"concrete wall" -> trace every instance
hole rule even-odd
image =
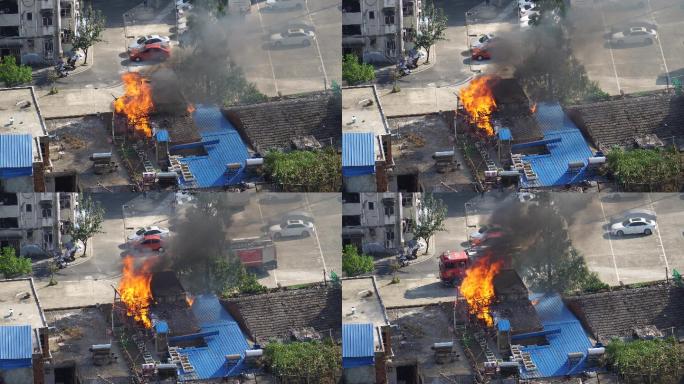
[[[375,383],[375,370],[374,365],[365,366],[345,369],[344,368],[343,376],[346,384],[366,384]]]
[[[9,370],[0,370],[0,378],[4,379],[4,382],[10,384],[34,384],[33,367],[28,367],[26,368],[20,368]]]
[[[373,192],[377,190],[376,183],[376,179],[374,174],[370,174],[372,175],[368,175],[349,177],[344,177],[344,188],[345,192]]]
[[[20,177],[16,177],[7,179],[2,179],[0,182],[0,188],[3,192],[24,193],[30,193],[34,192],[34,187],[33,176],[24,176]]]

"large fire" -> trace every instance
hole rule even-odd
[[[468,304],[469,312],[474,315],[479,319],[485,322],[487,326],[493,326],[493,320],[489,312],[489,307],[493,302],[495,295],[493,281],[494,278],[502,268],[503,262],[499,261],[492,262],[489,257],[482,257],[466,270],[466,276],[463,280],[459,289],[461,294],[464,296]]]
[[[494,130],[491,121],[491,115],[496,109],[496,104],[492,90],[492,83],[498,78],[487,75],[483,75],[472,80],[468,86],[459,91],[459,95],[460,101],[468,114],[472,123],[485,132],[488,137],[494,135]]]
[[[125,304],[127,308],[127,315],[132,317],[147,328],[152,326],[151,320],[149,316],[149,307],[153,299],[150,284],[152,276],[152,267],[156,260],[154,259],[147,259],[141,265],[136,266],[135,259],[131,256],[126,256],[123,261],[123,268],[122,277],[118,289],[122,300]]]
[[[149,116],[154,108],[151,86],[140,74],[133,72],[127,72],[122,75],[122,80],[124,84],[125,94],[114,101],[115,112],[126,116],[128,125],[134,127],[136,131],[148,137],[152,136],[152,130],[150,126]]]

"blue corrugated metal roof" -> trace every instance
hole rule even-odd
[[[32,173],[32,163],[33,165],[32,149],[33,141],[31,135],[27,134],[0,134],[0,177],[7,178],[21,176],[30,176]]]
[[[375,152],[374,137],[373,133],[343,133],[342,141],[343,151],[343,156],[342,163],[343,167],[366,167],[375,165]]]
[[[222,306],[215,295],[199,295],[195,299],[191,308],[200,325],[201,333],[210,332],[218,334],[204,337],[207,347],[182,348],[181,352],[188,355],[189,360],[195,369],[195,373],[199,379],[203,379],[238,376],[245,368],[244,363],[244,354],[249,347],[246,337],[235,320]],[[243,358],[236,364],[228,364],[225,355],[238,354]],[[191,379],[194,375],[181,372],[181,378]]]
[[[551,154],[523,156],[523,160],[529,161],[538,178],[537,180],[527,180],[523,175],[522,187],[540,187],[566,185],[581,182],[587,178],[586,166],[588,162],[588,158],[592,156],[590,148],[579,129],[575,125],[566,115],[558,103],[539,103],[535,116],[544,135],[544,140],[550,140],[555,141],[546,145]],[[570,162],[584,162],[585,167],[578,171],[570,172],[567,167]]]
[[[180,160],[188,165],[198,187],[202,188],[219,187],[238,184],[242,181],[245,161],[249,156],[246,145],[235,128],[222,114],[218,107],[210,107],[198,105],[193,115],[194,122],[200,130],[202,139],[207,155],[185,157]],[[231,163],[239,163],[244,167],[239,170],[231,173],[226,173],[226,166]],[[188,185],[183,179],[181,184]]]
[[[373,324],[367,323],[362,324],[343,324],[342,335],[343,341],[342,354],[343,358],[350,358],[374,356],[374,339]]]
[[[168,142],[169,140],[169,134],[167,130],[166,129],[162,129],[156,132],[156,140],[159,142]]]
[[[498,132],[499,141],[500,140],[512,140],[512,134],[510,129],[506,128],[500,128]]]
[[[155,323],[155,331],[158,333],[168,333],[169,329],[168,324],[166,321],[159,321]]]
[[[23,325],[21,326],[0,326],[0,369],[6,369],[26,367],[31,366],[32,350],[32,338],[30,325]]]
[[[533,361],[537,367],[537,371],[529,372],[524,370],[520,373],[523,378],[546,377],[554,377],[578,374],[586,370],[586,352],[592,345],[585,331],[578,320],[563,303],[560,295],[534,295],[530,297],[534,305],[545,331],[559,331],[558,333],[546,335],[550,345],[524,347],[522,351],[529,352]],[[573,352],[581,352],[585,355],[580,362],[571,366],[568,362],[567,354]]]
[[[511,329],[510,321],[507,319],[499,319],[497,323],[497,327],[498,331],[507,332],[505,331],[510,331]]]

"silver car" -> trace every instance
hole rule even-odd
[[[632,234],[638,234],[651,235],[655,229],[657,224],[654,220],[651,220],[641,217],[637,218],[631,218],[626,220],[622,222],[616,223],[611,226],[611,234],[613,235],[622,236]]]
[[[312,31],[306,32],[302,29],[290,29],[284,32],[271,35],[270,39],[271,43],[274,47],[297,46],[306,46],[310,45],[312,40],[315,39],[315,33]]]
[[[300,220],[289,220],[285,223],[284,223],[270,227],[269,232],[270,237],[274,240],[278,240],[282,238],[291,237],[308,237],[314,234],[315,229],[314,224]]]
[[[281,11],[298,10],[303,8],[302,0],[266,0],[266,6],[264,9],[268,10]]]
[[[626,44],[650,44],[657,39],[657,31],[643,27],[632,27],[627,30],[615,33],[611,35],[611,43],[619,45]]]

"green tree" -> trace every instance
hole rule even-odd
[[[419,207],[418,214],[417,223],[413,229],[413,233],[415,237],[424,239],[426,243],[425,255],[428,253],[431,238],[438,232],[447,230],[444,224],[447,213],[447,208],[441,199],[435,197],[431,194],[425,194]]]
[[[621,375],[638,382],[655,383],[677,383],[680,378],[681,370],[681,362],[684,356],[680,347],[674,338],[661,339],[625,341],[617,339],[611,340],[606,349],[608,360]]]
[[[626,151],[616,146],[607,153],[607,165],[614,175],[616,179],[627,187],[631,184],[648,184],[649,186],[666,184],[675,181],[682,171],[679,155],[674,148],[670,149],[635,149]]]
[[[375,72],[374,68],[371,64],[361,63],[358,57],[352,54],[346,54],[343,59],[342,72],[342,79],[351,85],[355,85],[369,82],[375,79]]]
[[[344,248],[342,258],[342,268],[344,273],[348,276],[355,276],[372,272],[374,268],[373,258],[367,255],[359,254],[355,245],[347,244]]]
[[[12,87],[32,81],[32,71],[31,67],[24,65],[17,65],[15,57],[10,55],[3,57],[3,58],[0,64],[0,80],[4,83],[6,87]]]
[[[0,275],[4,276],[4,278],[13,278],[31,273],[32,269],[31,259],[25,257],[17,256],[13,247],[3,247],[0,251]]]
[[[81,241],[84,245],[84,251],[83,256],[86,256],[88,240],[97,233],[102,233],[102,223],[104,219],[104,210],[99,202],[94,202],[90,196],[81,195],[75,214],[74,224],[69,227],[69,233],[72,237],[74,241]]]
[[[264,168],[271,181],[282,186],[285,191],[305,191],[314,190],[320,192],[337,192],[341,190],[342,181],[341,172],[341,156],[333,147],[328,147],[321,150],[311,151],[301,151],[297,150],[288,152],[276,151],[270,151],[265,155]]]
[[[429,63],[430,57],[431,47],[439,41],[446,40],[446,32],[448,19],[443,10],[439,7],[435,7],[433,0],[423,0],[421,13],[422,19],[419,24],[418,33],[413,36],[416,47],[425,49],[427,54],[426,63]]]
[[[209,282],[210,291],[222,297],[234,297],[243,294],[255,294],[267,292],[267,288],[259,283],[256,275],[247,271],[239,261],[232,258],[227,258],[216,259],[211,270],[211,278]]]
[[[271,342],[265,347],[264,354],[266,366],[274,375],[288,377],[288,382],[313,382],[322,383],[331,382],[334,377],[338,375],[341,369],[341,347],[329,340],[323,342],[315,341],[280,343],[282,342]]]
[[[73,39],[73,48],[83,50],[85,56],[83,65],[87,64],[89,48],[95,44],[104,41],[101,35],[105,27],[105,18],[100,10],[94,10],[90,4],[87,9],[80,11],[78,26]]]

